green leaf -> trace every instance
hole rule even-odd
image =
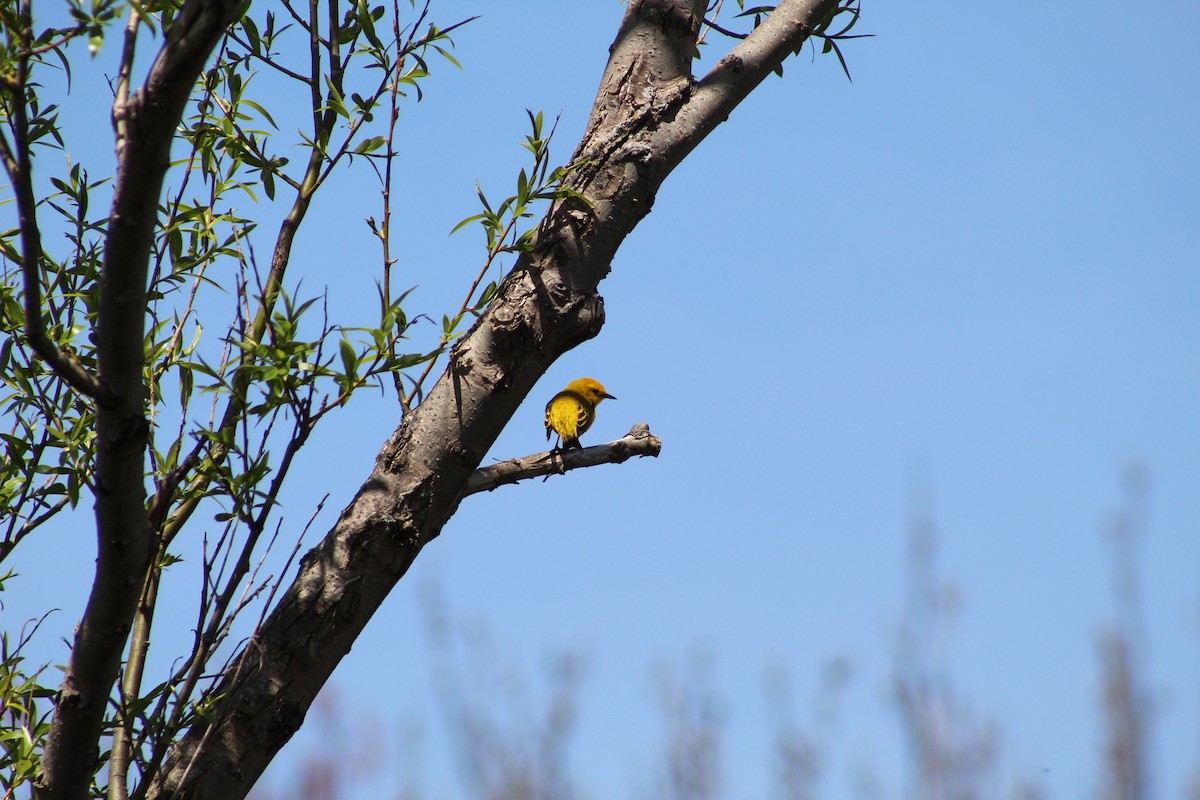
[[[481,213],[479,214],[472,215],[462,220],[454,226],[450,232],[450,236],[457,232],[470,223],[484,219],[489,216],[486,214]]]
[[[242,18],[241,23],[247,37],[252,52],[256,55],[261,54],[261,38],[257,27],[252,18],[247,15]]]
[[[367,154],[375,151],[381,148],[387,142],[384,136],[374,136],[359,143],[353,152],[356,154]]]
[[[494,297],[498,287],[497,283],[494,281],[488,284],[484,289],[474,307],[476,311],[488,305]]]
[[[241,102],[250,107],[259,113],[274,129],[278,130],[278,127],[270,113],[262,106],[253,100],[246,99]]]
[[[529,194],[529,179],[524,167],[519,171],[516,196],[518,205],[524,205],[527,203]]]
[[[343,338],[339,343],[340,354],[346,376],[352,378],[356,377],[357,372],[358,360],[357,355],[352,345],[347,339]]]
[[[476,180],[475,184],[478,197],[487,212],[493,216],[495,216],[490,205],[483,192],[478,180]]]
[[[327,107],[334,111],[335,113],[348,119],[350,117],[350,113],[345,105],[343,96],[327,75],[325,79],[328,92]]]
[[[449,52],[443,47],[436,45],[432,45],[437,52],[446,60],[457,68],[461,69],[463,68],[460,62]]]
[[[362,28],[364,34],[373,46],[380,49],[383,49],[383,44],[375,32],[374,21],[372,14],[364,0],[358,0],[356,11],[356,18]]]
[[[744,10],[744,11],[736,15],[735,18],[749,16],[759,14],[765,14],[774,11],[775,6],[767,6],[756,6],[752,8]]]

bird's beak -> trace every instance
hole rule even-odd
[[[610,394],[606,393],[603,396],[608,399],[617,399],[616,397]]]

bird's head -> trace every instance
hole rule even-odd
[[[571,382],[567,387],[567,390],[576,392],[592,403],[593,406],[597,405],[604,399],[618,399],[607,393],[603,385],[595,379],[589,378],[582,378]]]

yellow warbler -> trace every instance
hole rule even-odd
[[[550,400],[546,407],[545,418],[546,436],[549,441],[552,432],[559,436],[560,444],[554,449],[563,449],[580,448],[579,436],[588,430],[594,421],[596,406],[604,399],[614,399],[599,382],[591,378],[582,378],[573,381]]]

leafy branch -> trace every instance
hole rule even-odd
[[[527,110],[531,129],[521,144],[532,155],[532,163],[529,169],[522,168],[518,173],[515,193],[507,197],[494,207],[477,182],[475,191],[484,210],[460,221],[451,229],[451,235],[477,222],[485,232],[486,256],[462,303],[453,316],[443,315],[441,339],[436,353],[440,355],[450,343],[461,335],[459,327],[468,315],[477,318],[496,295],[500,283],[496,280],[491,281],[480,291],[480,286],[500,255],[525,253],[530,250],[537,230],[533,226],[519,231],[517,225],[522,220],[532,218],[535,203],[572,198],[587,204],[587,200],[578,191],[563,185],[563,179],[579,165],[550,168],[550,144],[557,126],[557,119],[549,131],[544,133],[544,114]],[[421,397],[423,385],[435,366],[431,359],[406,400],[410,405]]]

